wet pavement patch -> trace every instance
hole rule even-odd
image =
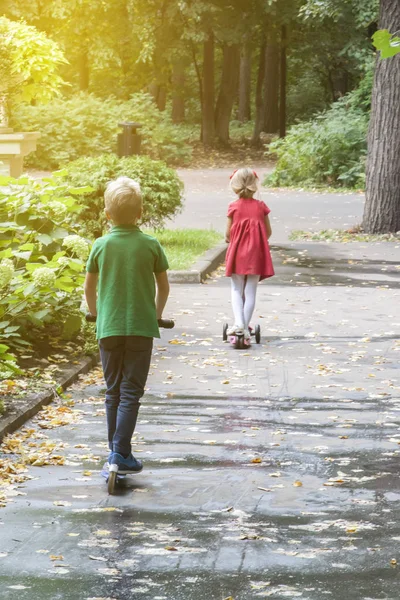
[[[266,398],[226,397],[198,397],[172,398],[148,396],[143,404],[133,451],[144,460],[145,469],[141,475],[128,477],[115,496],[109,497],[99,473],[106,452],[104,441],[104,417],[99,384],[75,386],[73,394],[79,417],[68,425],[46,431],[46,435],[62,448],[65,464],[29,468],[33,479],[17,487],[19,494],[0,513],[0,583],[2,600],[40,599],[47,600],[139,599],[150,600],[205,600],[269,598],[300,598],[304,600],[396,598],[398,583],[397,561],[400,536],[400,482],[398,477],[400,399],[353,399],[283,398],[279,402]]]

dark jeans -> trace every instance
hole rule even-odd
[[[108,433],[108,438],[110,450],[125,455],[129,455],[131,451],[131,440],[135,427],[139,410],[141,397],[143,396],[150,366],[153,343],[153,338],[137,336],[112,336],[100,340],[99,345],[102,365],[107,388],[106,395],[106,409]]]

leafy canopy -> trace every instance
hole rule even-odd
[[[57,93],[64,81],[57,72],[59,65],[67,62],[56,42],[50,39],[43,33],[22,21],[16,22],[0,16],[0,94],[6,97],[8,101],[15,103],[28,103],[34,100],[38,102],[47,102]]]

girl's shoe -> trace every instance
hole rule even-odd
[[[228,327],[227,334],[228,336],[239,335],[243,335],[244,331],[244,328],[240,326],[235,325],[229,328]]]
[[[251,341],[251,332],[250,328],[248,329],[244,329],[244,337],[246,341]]]

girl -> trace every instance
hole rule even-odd
[[[269,217],[270,210],[263,201],[252,198],[257,190],[257,173],[247,168],[243,168],[234,172],[231,178],[231,188],[238,195],[238,199],[230,204],[228,210],[228,219],[226,233],[226,241],[229,245],[226,260],[226,275],[231,277],[232,303],[235,325],[228,330],[228,335],[244,334],[246,340],[250,340],[249,324],[255,307],[257,285],[259,281],[274,275],[274,271],[268,241],[272,232]]]

